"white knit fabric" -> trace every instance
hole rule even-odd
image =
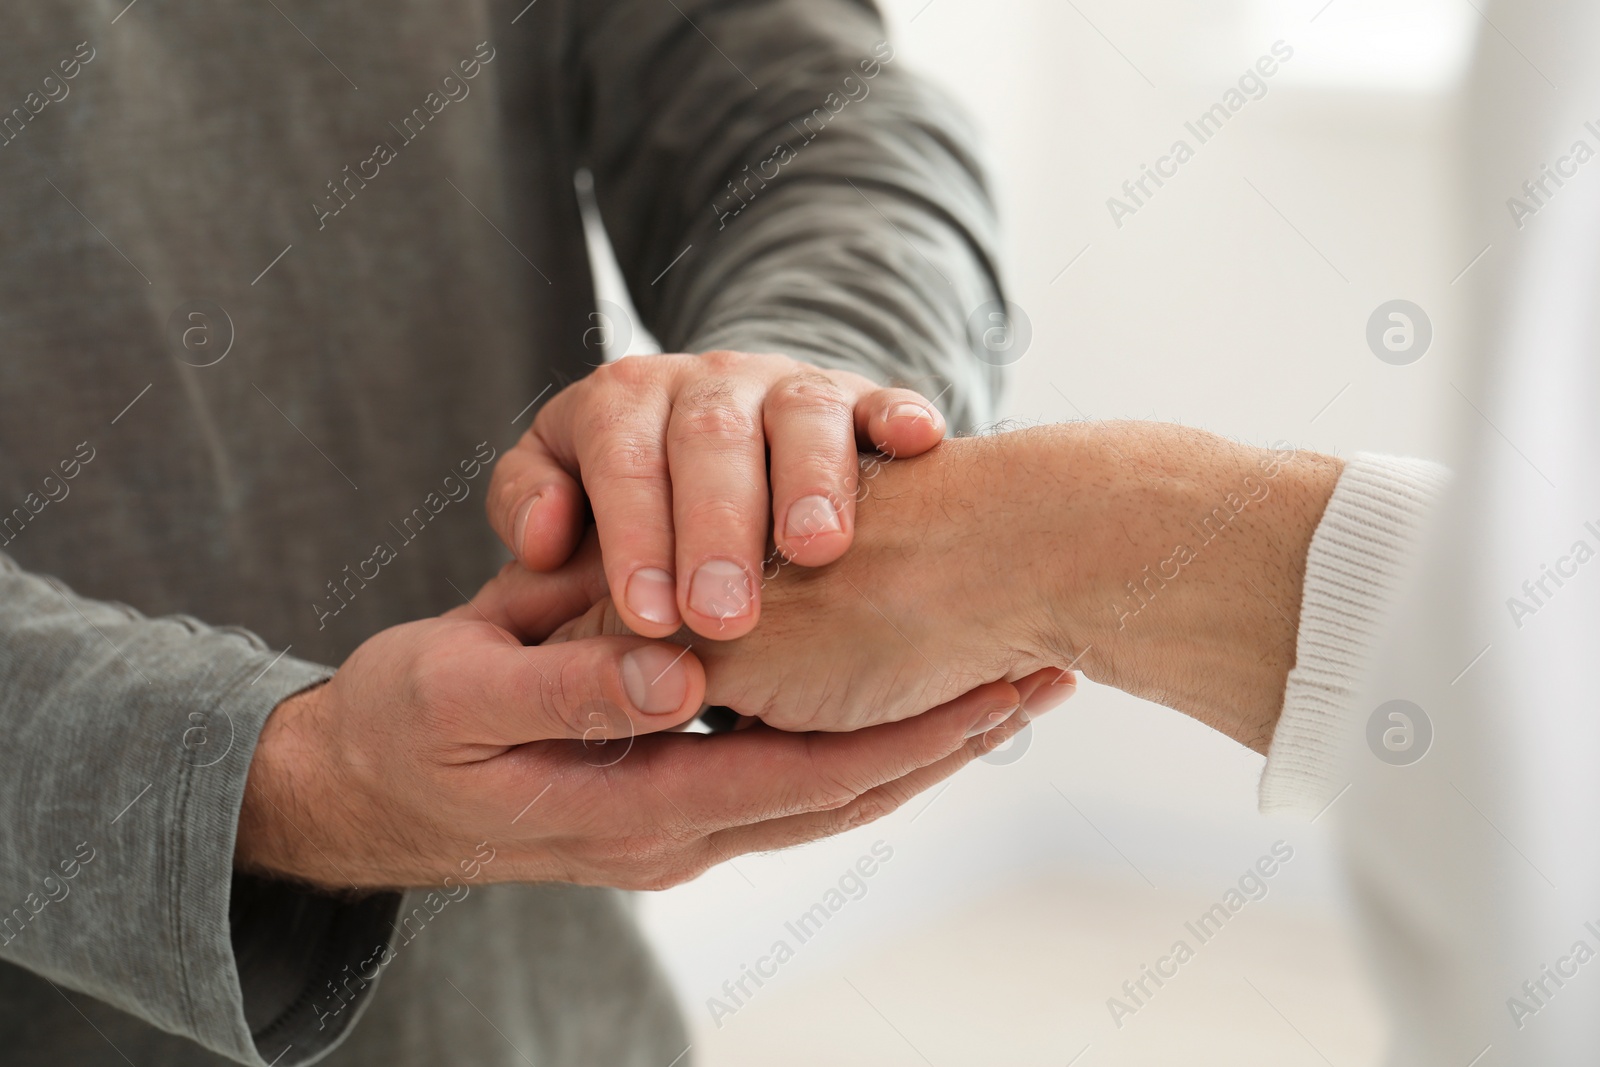
[[[1425,461],[1360,453],[1346,465],[1312,540],[1307,557],[1295,666],[1288,675],[1283,708],[1259,787],[1259,803],[1262,813],[1315,816],[1336,794],[1346,739],[1362,709],[1355,706],[1373,661],[1375,643],[1405,575],[1412,563],[1428,516],[1450,480],[1447,468]]]

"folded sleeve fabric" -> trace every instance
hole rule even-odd
[[[278,702],[329,677],[329,669],[274,652],[244,630],[211,628],[186,617],[150,619],[123,605],[85,599],[0,555],[0,721],[6,722],[7,744],[0,749],[0,956],[67,989],[83,992],[241,1063],[263,1064],[292,1044],[279,1066],[307,1062],[329,1049],[360,1012],[357,1002],[325,1026],[311,1005],[389,935],[397,894],[346,901],[257,879],[236,879],[232,867],[234,837],[250,761],[260,727]],[[370,985],[357,983],[356,997],[370,996]]]
[[[1358,706],[1386,618],[1415,559],[1426,524],[1449,481],[1448,469],[1427,461],[1361,453],[1347,463],[1313,537],[1308,554],[1302,597],[1295,667],[1288,674],[1283,707],[1259,787],[1259,803],[1262,813],[1315,816],[1337,795],[1345,742],[1363,709]]]

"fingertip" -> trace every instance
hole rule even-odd
[[[744,564],[727,558],[712,558],[701,563],[690,576],[686,588],[679,590],[681,614],[685,624],[698,635],[714,640],[733,640],[746,635],[758,624],[760,612],[760,583]]]
[[[572,492],[566,486],[546,484],[519,504],[514,514],[513,529],[513,552],[529,570],[542,571],[554,570],[568,561],[582,540],[583,530],[583,515]]]
[[[892,457],[909,457],[928,451],[943,439],[948,426],[942,414],[935,405],[918,394],[908,390],[886,389],[879,392],[873,399],[874,413],[869,422],[871,442],[879,451]]]
[[[657,567],[639,567],[630,574],[618,575],[612,588],[621,589],[621,594],[616,603],[619,612],[632,630],[642,636],[653,638],[664,638],[676,632],[683,625],[676,599],[676,580],[668,570]]]
[[[1048,671],[1049,676],[1043,680],[1029,693],[1024,694],[1023,709],[1030,717],[1037,717],[1057,707],[1076,694],[1077,680],[1075,672],[1053,668]]]
[[[852,509],[848,498],[834,499],[832,495],[812,494],[796,499],[781,515],[781,528],[776,532],[775,541],[781,556],[781,563],[793,563],[814,568],[834,562],[845,554],[853,540]]]
[[[621,659],[620,672],[624,691],[633,709],[638,712],[650,730],[668,729],[698,714],[705,701],[705,675],[703,666],[689,648],[658,642],[644,642],[626,652]]]
[[[997,751],[1030,726],[1032,718],[1025,709],[1019,707],[1004,715],[989,729],[976,731],[967,742],[967,755],[973,758],[982,758]]]

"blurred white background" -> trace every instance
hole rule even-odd
[[[1015,365],[1003,413],[1025,423],[1114,416],[1182,421],[1259,444],[1285,440],[1313,449],[1434,455],[1467,401],[1452,380],[1464,342],[1462,276],[1478,253],[1459,225],[1456,161],[1461,88],[1482,21],[1467,0],[887,0],[898,59],[943,83],[981,125],[1007,226],[1010,296],[1032,321],[1032,345]],[[1254,808],[1261,759],[1173,712],[1088,684],[997,763],[976,765],[889,819],[831,842],[723,866],[690,885],[641,900],[642,913],[695,1027],[694,1061],[707,1067],[837,1064],[930,1065],[1375,1065],[1385,1035],[1343,912],[1343,894],[1322,826],[1265,819]],[[1186,128],[1280,40],[1294,52],[1252,100],[1119,228],[1105,203],[1180,138],[1198,144]],[[714,1020],[708,997],[735,1005],[722,986],[794,933],[785,929],[880,840],[894,855],[839,912],[733,1014]],[[1382,363],[1366,345],[1368,316],[1396,297],[1422,305],[1435,328],[1431,350],[1409,367]],[[1186,928],[1280,839],[1295,850],[1269,888],[1203,947]],[[1135,1015],[1114,1022],[1106,1001],[1182,938],[1198,951]],[[611,275],[603,295],[624,302]],[[1482,46],[1508,47],[1491,29]]]

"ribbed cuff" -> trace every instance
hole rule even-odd
[[[1337,794],[1343,746],[1361,710],[1356,705],[1379,637],[1399,586],[1411,565],[1427,520],[1451,478],[1447,468],[1422,460],[1359,454],[1345,466],[1309,548],[1302,600],[1295,667],[1288,675],[1284,704],[1259,787],[1259,803],[1262,813],[1314,816]]]

